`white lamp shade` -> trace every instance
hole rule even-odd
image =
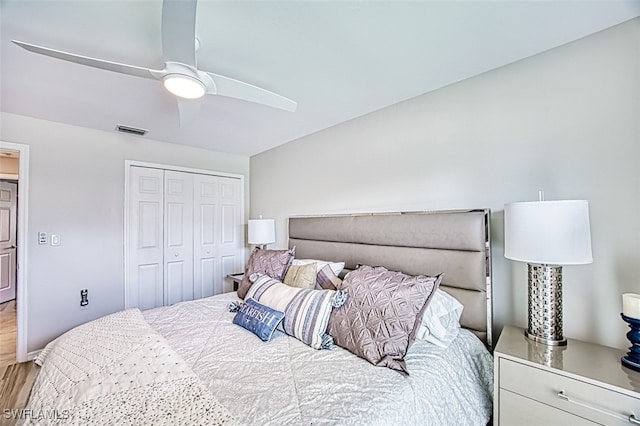
[[[248,220],[248,244],[269,244],[275,242],[275,219],[258,219],[256,220]]]
[[[591,243],[588,201],[582,200],[563,200],[513,203],[505,205],[504,218],[505,257],[514,260],[537,264],[560,265],[566,265],[587,264],[593,262]]]

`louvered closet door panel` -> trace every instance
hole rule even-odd
[[[164,205],[165,219],[164,228],[165,232],[164,257],[164,301],[167,305],[194,299],[193,283],[193,175],[188,173],[165,170],[164,176],[164,189],[165,201]]]
[[[163,232],[164,204],[163,200],[164,174],[162,170],[139,167],[131,167],[129,177],[129,239],[128,250],[129,254],[128,271],[128,284],[125,304],[125,308],[136,307],[147,309],[163,305],[163,277],[164,271],[163,258]]]
[[[242,250],[244,246],[244,234],[242,220],[242,192],[241,181],[238,179],[219,177],[220,199],[220,219],[218,223],[219,229],[219,249],[220,263],[223,277],[230,273],[241,272],[244,267],[244,260],[242,254]],[[233,290],[232,284],[223,281],[225,287],[222,291],[227,292]]]

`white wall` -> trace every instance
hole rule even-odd
[[[495,329],[500,330],[503,324],[527,325],[526,265],[503,259],[503,209],[504,203],[537,199],[538,189],[545,190],[547,199],[586,199],[590,201],[594,261],[593,265],[564,267],[565,335],[624,348],[626,327],[620,318],[622,292],[640,292],[640,55],[640,18],[606,31],[300,139],[251,158],[251,217],[263,216],[276,219],[278,247],[286,246],[286,216],[304,214],[490,207],[492,212]]]
[[[30,145],[28,265],[27,303],[28,307],[28,352],[40,349],[53,338],[76,325],[124,308],[123,270],[124,188],[125,160],[135,160],[245,175],[245,206],[248,206],[249,158],[166,143],[129,135],[92,130],[10,114],[2,113],[0,117],[0,140]],[[37,231],[60,234],[62,245],[55,247],[37,244]],[[80,292],[82,288],[88,288],[90,305],[87,310],[79,310]]]

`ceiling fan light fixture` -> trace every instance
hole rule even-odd
[[[197,78],[183,74],[169,74],[163,77],[163,85],[168,91],[176,96],[188,99],[195,99],[200,98],[206,94],[206,87],[204,83]]]

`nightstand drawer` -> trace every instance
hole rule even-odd
[[[629,417],[635,413],[635,417],[640,419],[640,400],[618,392],[538,368],[501,358],[500,363],[500,388],[504,389],[562,410],[603,424],[620,425],[630,425]],[[595,364],[593,368],[599,368]]]
[[[500,388],[500,410],[499,417],[501,425],[506,426],[516,425],[521,426],[564,426],[568,425],[575,426],[591,426],[597,424],[588,420],[547,405],[522,396]]]

